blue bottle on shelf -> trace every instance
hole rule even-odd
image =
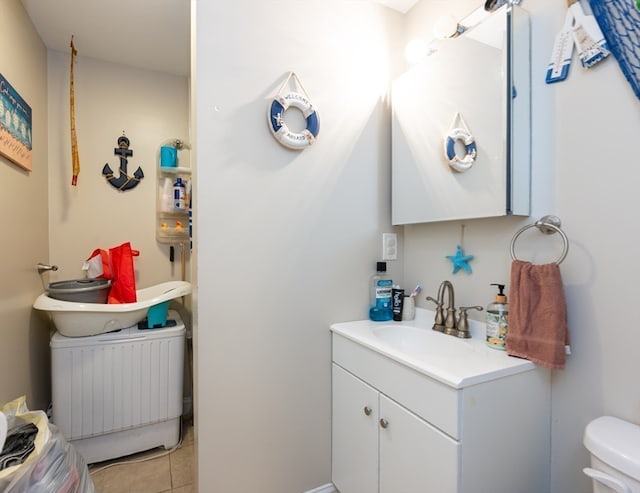
[[[186,204],[185,200],[186,196],[186,188],[185,184],[180,177],[177,178],[173,186],[173,205],[175,211],[186,211]]]
[[[386,273],[386,262],[377,262],[376,273],[371,277],[370,286],[370,303],[369,318],[373,321],[388,321],[392,320],[392,290],[393,282]]]

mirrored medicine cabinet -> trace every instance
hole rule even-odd
[[[516,5],[507,5],[490,14],[458,36],[441,40],[424,60],[394,80],[392,88],[392,221],[394,225],[513,215],[530,215],[530,178],[531,156],[530,117],[530,25],[528,13]],[[455,132],[462,127],[469,132]]]

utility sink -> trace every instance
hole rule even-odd
[[[432,330],[433,321],[435,315],[433,311],[417,308],[415,321],[400,322],[376,322],[365,320],[332,324],[331,330],[335,336],[345,338],[421,373],[455,388],[461,388],[509,375],[532,370],[536,366],[528,360],[508,356],[506,352],[487,347],[485,340],[485,324],[474,320],[469,319],[470,339],[462,339]]]

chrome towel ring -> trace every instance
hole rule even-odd
[[[563,242],[563,250],[560,256],[555,263],[560,264],[566,257],[568,252],[569,246],[568,238],[561,228],[561,221],[557,216],[547,215],[532,224],[527,225],[518,230],[514,235],[511,241],[510,248],[511,258],[514,260],[519,260],[515,254],[515,243],[519,236],[525,231],[533,227],[537,227],[539,231],[545,234],[553,234],[557,232],[561,235]]]

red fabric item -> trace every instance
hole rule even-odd
[[[95,249],[91,254],[87,261],[92,261],[94,258],[99,256],[102,267],[102,274],[97,276],[97,278],[112,279],[112,274],[110,265],[109,256],[108,252],[102,249]]]
[[[137,301],[135,274],[133,262],[133,257],[139,255],[139,251],[132,249],[130,243],[126,242],[116,247],[109,249],[113,277],[112,284],[108,297],[108,304],[129,303],[133,303]]]

